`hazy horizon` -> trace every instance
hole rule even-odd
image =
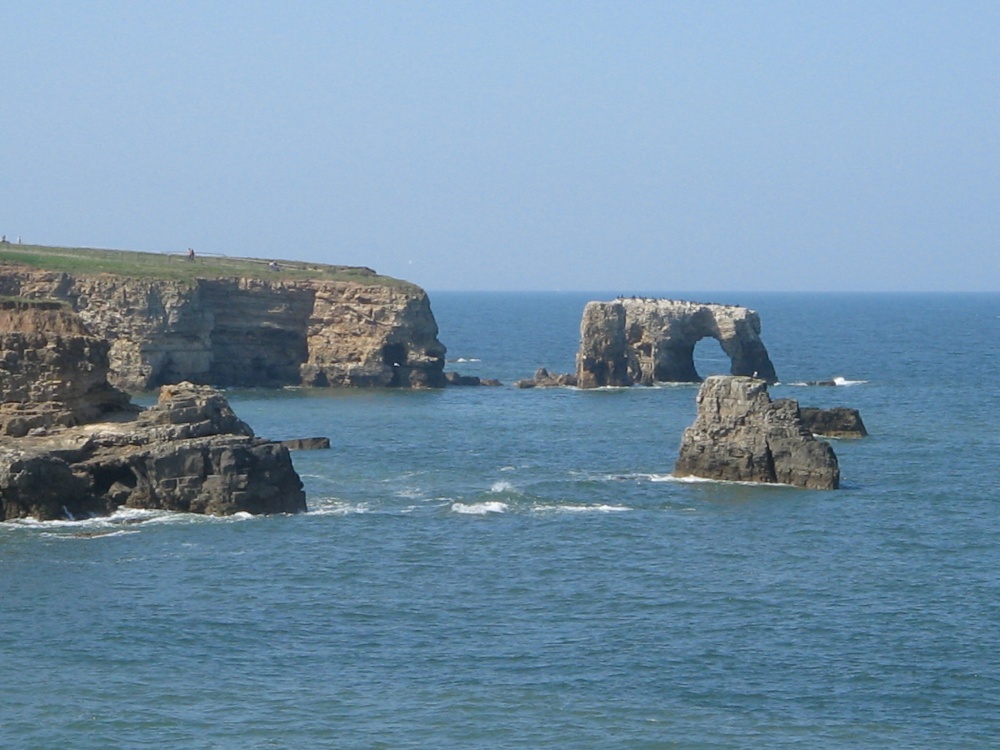
[[[714,289],[720,292],[1000,291],[1000,5],[979,2],[890,4],[513,2],[501,4],[299,2],[281,6],[255,2],[139,4],[116,0],[77,4],[14,0],[0,8],[5,50],[0,95],[4,123],[0,149],[0,234],[29,243],[176,252],[192,246],[201,252],[365,266],[434,291],[584,291],[596,289]]]

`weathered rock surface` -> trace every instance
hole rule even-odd
[[[826,409],[811,407],[800,407],[800,413],[804,426],[814,434],[827,437],[848,438],[860,438],[869,435],[857,409],[842,407],[837,407]]]
[[[771,402],[765,381],[748,377],[712,376],[705,380],[697,396],[698,412],[694,423],[685,430],[674,472],[676,477],[693,476],[719,480],[786,484],[809,489],[835,489],[839,487],[840,475],[837,458],[829,444],[816,440],[801,420],[797,402],[786,399]]]
[[[120,507],[170,510],[218,515],[297,512],[306,510],[303,486],[291,463],[286,446],[254,437],[252,430],[236,417],[223,397],[214,388],[186,383],[162,388],[159,403],[138,415],[118,421],[48,429],[21,439],[0,438],[0,520],[29,516],[44,519],[107,514]]]
[[[523,379],[515,382],[516,387],[524,389],[536,388],[565,387],[573,387],[577,386],[577,379],[576,375],[568,373],[560,374],[552,374],[545,368],[539,368],[531,379]]]
[[[586,305],[581,325],[581,342],[577,357],[577,378],[579,387],[588,388],[669,382],[697,382],[701,380],[694,366],[694,346],[705,337],[716,338],[730,359],[732,374],[756,377],[772,383],[778,379],[760,336],[760,321],[756,312],[739,306],[708,304],[663,299],[621,298],[612,302],[591,302]]]
[[[319,280],[232,278],[202,278],[189,281],[132,278],[107,274],[77,275],[47,271],[7,263],[0,268],[0,295],[65,301],[76,311],[94,336],[110,341],[110,381],[125,390],[140,391],[183,380],[226,387],[320,386],[440,387],[446,385],[443,373],[445,348],[437,339],[438,329],[426,294],[413,284]]]
[[[130,405],[128,396],[107,384],[107,343],[88,334],[81,321],[62,305],[13,302],[0,307],[0,320],[8,329],[0,334],[0,393],[3,397],[0,425],[0,521],[28,516],[46,519],[108,513],[121,506],[217,514],[297,512],[306,509],[302,484],[293,467],[286,447],[255,437],[249,426],[237,418],[222,395],[213,388],[186,383],[162,388],[158,404],[144,411]]]
[[[448,385],[463,386],[501,386],[502,384],[499,380],[491,378],[481,378],[478,376],[470,376],[464,375],[454,372],[446,372],[445,377]]]
[[[91,335],[82,322],[68,307],[57,303],[30,303],[4,300],[0,305],[0,394],[4,395],[0,409],[0,435],[23,436],[33,430],[56,426],[70,426],[94,421],[109,413],[132,410],[127,394],[107,384],[109,343]]]
[[[291,450],[325,450],[331,447],[330,439],[326,437],[311,437],[309,438],[299,438],[280,441],[280,444]]]

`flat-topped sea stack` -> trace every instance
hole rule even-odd
[[[0,296],[63,301],[78,314],[92,334],[109,342],[110,382],[121,388],[135,392],[182,381],[226,387],[337,386],[382,387],[444,387],[445,348],[437,338],[438,328],[425,292],[413,284],[378,275],[369,269],[282,261],[278,263],[244,259],[43,247],[7,244],[0,247]]]
[[[577,381],[580,388],[612,387],[661,382],[701,382],[694,363],[694,347],[702,338],[715,338],[730,358],[732,375],[752,376],[771,383],[776,382],[776,374],[760,336],[760,319],[755,311],[739,306],[710,304],[664,299],[638,298],[620,298],[611,302],[590,302],[585,306],[581,327],[581,342],[577,357]]]
[[[132,405],[128,395],[106,382],[108,342],[93,336],[69,307],[57,303],[10,300],[0,303],[0,397],[0,521],[30,516],[43,520],[108,514],[120,506],[216,514],[304,512],[306,498],[285,446],[255,437],[251,428],[237,418],[222,395],[213,388],[186,383],[162,388],[158,404],[144,411]]]
[[[698,412],[694,423],[685,430],[674,472],[677,477],[691,476],[717,480],[785,484],[808,489],[838,489],[840,480],[839,463],[830,445],[816,439],[801,420],[797,402],[787,399],[771,401],[765,381],[748,377],[712,376],[704,381],[697,396]]]

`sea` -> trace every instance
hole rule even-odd
[[[827,491],[675,479],[672,472],[683,430],[694,420],[697,384],[595,390],[515,388],[538,368],[572,372],[584,303],[618,296],[604,293],[430,293],[451,371],[501,379],[501,387],[456,387],[438,391],[304,389],[227,391],[232,407],[262,436],[278,439],[327,435],[332,449],[292,454],[308,495],[309,513],[288,516],[219,518],[125,510],[105,519],[0,523],[0,748],[220,748],[466,749],[987,748],[1000,746],[1000,294],[803,294],[643,292],[658,296],[749,306],[760,314],[763,338],[780,380],[769,392],[807,406],[859,408],[870,437],[831,441],[841,466],[842,489]],[[730,364],[716,341],[706,338],[695,349],[700,375],[726,373]],[[836,387],[805,385],[835,378]]]

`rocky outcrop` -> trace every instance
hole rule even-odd
[[[14,302],[0,308],[0,318],[8,328],[0,336],[4,348],[0,368],[0,387],[3,397],[0,424],[0,521],[27,516],[46,519],[108,513],[121,506],[216,514],[293,512],[305,510],[303,487],[284,446],[255,437],[252,430],[235,415],[222,395],[213,388],[186,383],[162,388],[158,404],[144,411],[130,405],[127,395],[107,384],[107,343],[88,334],[80,320],[62,305]]]
[[[501,386],[502,384],[499,380],[491,378],[481,378],[477,376],[468,376],[453,372],[446,372],[445,377],[448,385],[461,386]]]
[[[845,407],[837,407],[826,409],[811,407],[800,407],[800,413],[803,424],[812,434],[826,437],[845,438],[860,438],[869,435],[858,410]]]
[[[402,282],[391,283],[282,278],[202,278],[187,280],[136,278],[107,274],[77,275],[40,270],[7,263],[0,268],[0,294],[25,298],[62,300],[78,313],[92,334],[110,342],[110,381],[122,389],[140,391],[183,380],[226,387],[333,386],[440,387],[446,384],[443,373],[445,348],[437,339],[438,329],[426,294],[416,286]]]
[[[280,444],[291,450],[326,450],[331,448],[330,439],[326,437],[313,437],[309,438],[299,438],[280,441]]]
[[[67,427],[94,421],[109,413],[133,410],[128,395],[108,384],[108,342],[91,335],[82,322],[67,306],[56,303],[33,303],[12,300],[0,302],[0,394],[4,395],[0,409],[0,435],[21,437],[33,430],[59,426]]]
[[[246,512],[258,514],[299,512],[306,509],[303,486],[291,463],[287,447],[254,437],[252,430],[238,419],[215,388],[185,384],[163,387],[159,402],[133,419],[48,430],[27,438],[0,441],[0,520],[29,516],[45,519],[107,514],[119,507],[155,509],[222,515]]]
[[[545,368],[539,368],[532,378],[519,380],[515,382],[516,387],[523,389],[538,388],[565,387],[573,387],[577,386],[577,377],[573,374],[568,373],[558,374],[552,374]]]
[[[835,489],[839,487],[840,476],[838,460],[829,444],[816,440],[801,419],[796,401],[784,399],[771,402],[765,381],[748,377],[712,376],[705,380],[697,396],[698,412],[694,423],[685,430],[674,472],[677,477],[693,476],[717,480],[787,484],[808,489]]]
[[[705,337],[716,339],[730,358],[732,374],[756,377],[771,383],[776,382],[776,374],[760,336],[760,321],[756,312],[739,306],[708,304],[662,299],[620,298],[612,302],[591,302],[586,305],[581,325],[581,342],[577,357],[577,379],[580,388],[588,388],[669,382],[697,382],[701,379],[694,366],[694,346]]]

